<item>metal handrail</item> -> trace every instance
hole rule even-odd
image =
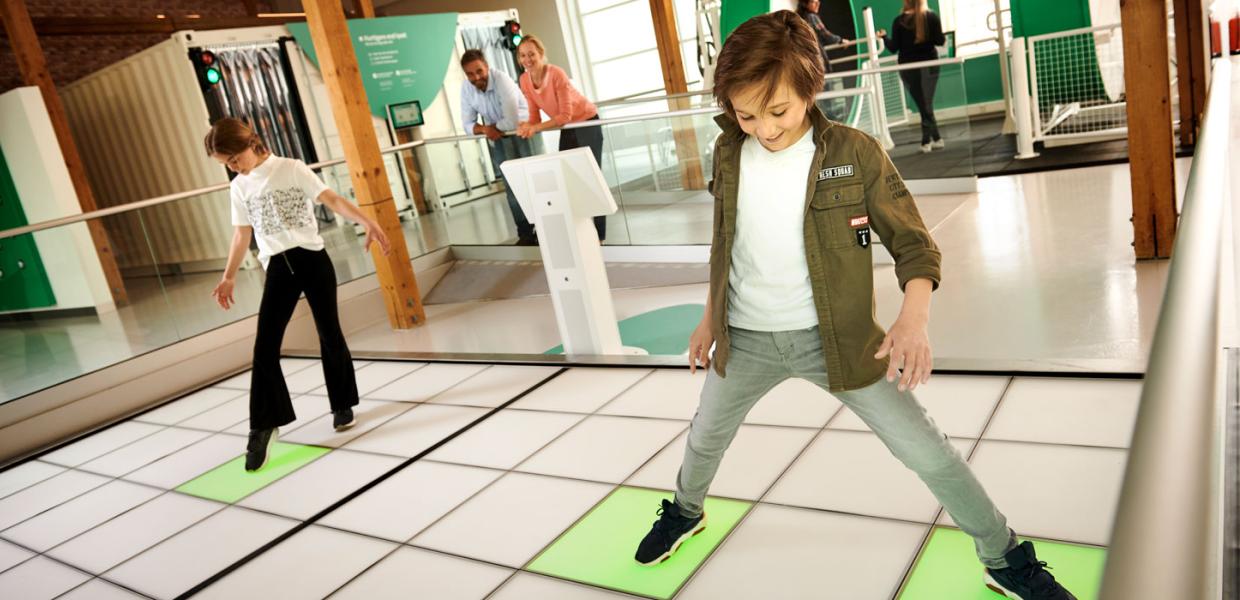
[[[112,216],[201,195],[229,189],[229,184],[222,183],[193,190],[155,197],[75,215],[45,221],[0,231],[0,240],[94,219]],[[576,122],[549,129],[544,131],[556,131],[700,115],[720,112],[718,107],[710,106],[689,109]],[[952,58],[827,74],[827,78],[857,76],[953,64],[963,64],[965,59]],[[484,139],[485,135],[469,134],[420,140],[381,149],[381,154],[390,154],[426,145]],[[307,165],[314,170],[344,164],[347,159],[339,158]],[[828,94],[818,94],[817,99],[834,97]]]
[[[1216,488],[1212,459],[1219,429],[1217,405],[1221,350],[1219,346],[1220,302],[1223,229],[1230,221],[1225,219],[1231,99],[1231,63],[1226,59],[1215,61],[1205,116],[1190,173],[1164,297],[1153,341],[1100,596],[1104,600],[1205,598],[1218,569],[1207,559],[1211,554],[1212,493]]]

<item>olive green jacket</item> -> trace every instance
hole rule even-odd
[[[875,358],[886,332],[875,319],[871,227],[895,259],[895,272],[902,290],[911,279],[927,278],[938,288],[941,256],[896,168],[876,140],[856,129],[832,122],[816,107],[810,112],[816,149],[806,185],[804,236],[806,256],[831,391],[844,391],[866,387],[882,378],[888,361]],[[708,186],[714,198],[714,222],[710,266],[711,329],[716,341],[714,365],[719,375],[725,377],[730,343],[727,326],[729,277],[736,229],[738,185],[741,151],[745,137],[738,124],[726,114],[715,119],[723,131],[715,145],[712,183]]]

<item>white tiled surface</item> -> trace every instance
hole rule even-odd
[[[685,422],[654,419],[602,416],[591,416],[517,467],[519,471],[614,483],[623,482],[689,425]]]
[[[682,370],[658,370],[600,409],[600,414],[652,417],[670,419],[690,420],[696,412],[706,375],[705,370],[700,370],[691,375],[687,368]]]
[[[513,408],[536,410],[591,413],[616,397],[653,371],[640,369],[598,368],[573,368],[539,388],[512,405]]]
[[[175,424],[217,407],[230,400],[240,397],[249,397],[245,391],[234,389],[206,388],[136,417],[135,420],[151,423],[170,425]],[[247,389],[249,372],[242,375],[247,378]]]
[[[26,560],[34,555],[34,553],[10,543],[0,540],[0,573]]]
[[[876,435],[868,432],[825,430],[779,481],[764,500],[769,502],[881,517],[885,517],[930,523],[934,518],[939,504],[924,483],[889,452]],[[973,441],[953,439],[953,445],[965,456]]]
[[[216,434],[197,442],[124,476],[124,479],[167,489],[172,489],[244,453],[247,441],[245,437],[226,434]]]
[[[546,367],[495,365],[435,397],[430,402],[441,404],[486,407],[497,407],[527,390],[558,371],[559,367]]]
[[[208,432],[174,428],[167,428],[163,430],[83,464],[79,468],[86,471],[117,477],[148,465],[210,436]]]
[[[286,374],[285,378],[288,390],[292,394],[304,394],[323,386],[325,382],[321,362],[314,365],[300,370],[292,374]]]
[[[618,600],[634,597],[598,588],[591,587],[571,582],[541,576],[526,572],[519,572],[493,595],[487,600],[525,600],[529,599],[548,600]]]
[[[422,598],[440,600],[482,600],[511,575],[511,570],[417,548],[403,547],[370,569],[332,596],[332,600],[405,600],[411,598]],[[529,596],[528,598],[545,598],[545,596]]]
[[[380,388],[425,366],[425,363],[411,363],[391,361],[376,361],[356,370],[355,374],[359,395],[363,397]],[[318,394],[326,395],[327,391],[325,386],[315,390]]]
[[[1009,525],[1021,535],[1101,545],[1108,543],[1121,487],[1127,452],[1118,449],[1073,447],[1004,442],[982,441],[971,462],[975,473],[999,509],[1008,517]],[[954,524],[946,513],[940,522]]]
[[[401,471],[325,517],[320,523],[326,525],[392,540],[403,543],[501,476],[502,472],[478,468],[419,461]]]
[[[248,394],[235,398],[216,407],[185,420],[177,424],[180,427],[218,432],[231,428],[240,424],[244,425],[248,424],[250,400]],[[244,427],[248,432],[248,426]]]
[[[209,587],[196,597],[207,599],[269,598],[308,599],[325,598],[352,578],[396,548],[396,544],[316,526],[311,526],[273,548]]]
[[[986,439],[995,439],[1127,448],[1134,428],[1142,385],[1141,381],[1111,380],[1020,378],[1014,381],[986,434]]]
[[[167,493],[111,520],[59,546],[47,553],[52,557],[94,573],[101,573],[224,508],[222,504],[176,493]]]
[[[585,417],[578,414],[505,410],[491,417],[428,456],[429,459],[502,469],[510,469],[550,442]]]
[[[522,566],[612,490],[613,486],[516,473],[510,473],[449,514],[442,520],[413,539],[415,545],[517,568]]]
[[[986,422],[1003,393],[1008,381],[1007,377],[934,376],[929,383],[918,388],[914,393],[917,399],[942,431],[949,436],[975,439],[979,437]],[[850,410],[841,411],[827,427],[834,429],[842,429],[858,431],[869,431],[868,427]]]
[[[459,364],[430,364],[367,395],[374,399],[413,402],[423,402],[485,369],[487,365]]]
[[[840,409],[841,403],[836,398],[812,383],[795,377],[777,385],[752,408],[744,422],[750,424],[777,425],[821,428]]]
[[[905,569],[918,550],[928,527],[869,518],[760,504],[738,527],[676,598],[683,600],[714,600],[722,598],[802,599],[807,598],[827,598],[844,600],[892,598],[901,582]]]
[[[43,552],[161,494],[158,489],[123,481],[113,481],[42,513],[16,526],[3,531],[0,536],[37,551]]]
[[[336,432],[333,423],[334,416],[329,412],[296,429],[290,429],[290,433],[282,434],[281,439],[290,442],[336,448],[340,447],[358,437],[378,427],[410,409],[412,405],[405,403],[362,399],[353,409],[356,423],[352,428],[342,432]]]
[[[0,530],[6,529],[88,491],[108,483],[109,479],[98,475],[73,471],[68,471],[26,488],[0,500]]]
[[[347,449],[408,457],[413,457],[459,430],[489,411],[482,408],[432,405],[420,405],[344,445]]]
[[[143,597],[100,579],[94,579],[74,589],[68,593],[58,598],[58,600],[141,600]]]
[[[162,599],[172,598],[186,591],[294,526],[295,522],[245,509],[230,507],[146,551],[106,573],[105,577],[148,595]]]
[[[247,370],[239,374],[228,379],[215,384],[215,387],[231,389],[248,390],[250,386],[252,375],[251,371]]]
[[[295,417],[294,421],[279,428],[281,440],[287,434],[301,428],[331,412],[329,398],[325,395],[305,394],[292,397],[292,401]],[[224,431],[235,435],[248,436],[250,429],[250,424],[247,411],[247,416]]]
[[[90,579],[89,575],[41,556],[32,559],[12,569],[0,574],[0,598],[6,598],[26,600],[50,600]]]
[[[400,464],[400,458],[340,450],[331,452],[249,496],[239,503],[243,506],[302,520],[308,519],[321,510],[380,476]]]
[[[163,426],[133,421],[127,421],[90,435],[82,439],[41,457],[43,461],[64,466],[73,467],[98,457],[103,454],[152,434],[161,430]]]
[[[26,488],[50,478],[65,471],[64,467],[49,464],[38,460],[23,463],[0,473],[0,498],[4,498]]]
[[[724,457],[709,490],[709,495],[758,500],[807,445],[818,431],[811,429],[742,425]],[[686,431],[625,483],[629,484],[666,490],[675,490],[677,475],[682,462],[688,433]]]

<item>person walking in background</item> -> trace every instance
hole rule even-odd
[[[937,46],[945,45],[946,41],[938,15],[927,8],[926,0],[904,0],[904,7],[901,13],[894,19],[890,36],[884,30],[877,33],[883,38],[888,50],[898,54],[898,64],[937,60],[938,56]],[[922,132],[921,151],[925,153],[944,148],[945,144],[940,134],[934,112],[933,100],[939,75],[939,66],[899,71],[900,75],[919,112]]]
[[[464,132],[486,136],[493,168],[496,176],[503,179],[501,166],[506,160],[527,157],[533,154],[529,140],[515,135],[519,123],[528,120],[528,107],[520,88],[507,74],[499,70],[492,70],[481,50],[471,49],[463,53],[460,64],[467,78],[460,89]],[[529,221],[516,199],[512,187],[505,182],[507,200],[517,229],[518,245],[538,245],[534,227]]]
[[[824,24],[819,14],[820,6],[820,0],[798,0],[797,14],[809,24],[815,35],[822,52],[824,71],[828,76],[824,84],[823,91],[834,91],[843,87],[841,79],[828,77],[832,70],[827,47],[847,42],[848,40],[831,32]],[[817,102],[826,115],[833,120],[839,121],[843,119],[845,103],[843,98],[829,98]]]
[[[518,136],[528,139],[540,132],[574,123],[579,123],[599,119],[597,107],[573,87],[565,71],[560,67],[548,64],[545,57],[545,47],[539,38],[534,35],[526,35],[518,47],[518,59],[525,71],[520,77],[520,87],[525,95],[529,110],[529,119],[518,125]],[[558,150],[562,151],[579,147],[589,147],[597,163],[602,166],[603,133],[601,125],[561,130]],[[606,216],[596,216],[594,222],[600,243],[606,239]],[[540,109],[552,117],[549,121],[541,121]]]

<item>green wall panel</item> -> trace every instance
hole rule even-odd
[[[54,306],[56,301],[32,233],[0,240],[0,311],[15,311]],[[0,231],[28,225],[13,179],[4,156],[0,151]]]

